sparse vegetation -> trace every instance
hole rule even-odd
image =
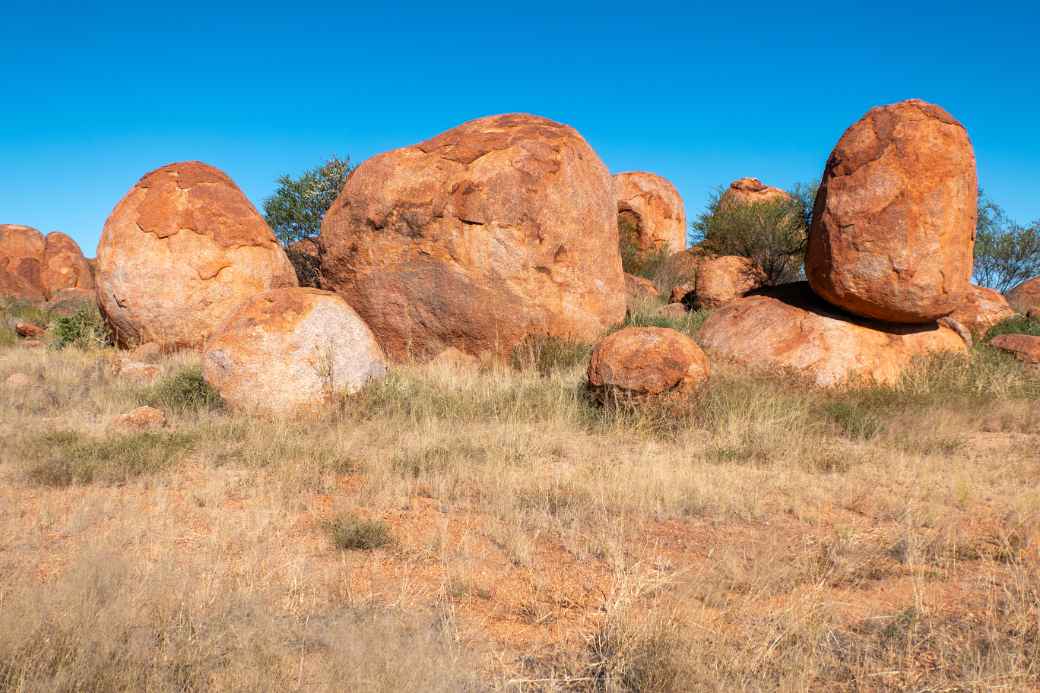
[[[694,241],[713,254],[747,257],[755,261],[765,274],[767,284],[774,285],[796,280],[801,273],[815,190],[813,186],[799,185],[790,194],[790,198],[751,204],[723,204],[723,190],[719,189],[710,197],[707,208],[692,224]]]
[[[642,277],[657,282],[660,277],[670,253],[666,249],[646,250],[641,249],[638,242],[638,222],[632,214],[621,213],[618,218],[619,238],[619,248],[621,256],[623,270],[627,273]]]
[[[1022,226],[1011,220],[1003,209],[989,198],[983,191],[979,189],[978,206],[978,217],[974,250],[974,280],[979,284],[1005,293],[1022,282],[1040,275],[1040,222],[1035,222],[1029,227]]]
[[[195,412],[216,410],[222,408],[223,403],[219,395],[204,379],[201,368],[197,366],[188,366],[164,378],[143,394],[140,403],[163,409],[181,412]]]
[[[1006,354],[980,343],[969,355],[942,355],[922,361],[896,386],[822,392],[786,375],[752,374],[714,363],[710,385],[683,411],[605,409],[589,404],[582,391],[587,345],[534,348],[516,364],[456,370],[406,364],[314,421],[259,420],[209,407],[192,354],[166,355],[160,366],[172,376],[154,387],[134,385],[109,374],[109,351],[0,349],[0,383],[12,372],[26,372],[35,384],[26,390],[0,389],[0,548],[0,690],[498,690],[563,691],[1029,689],[1040,685],[1036,629],[1040,606],[1036,550],[1040,376]],[[147,400],[170,412],[169,431],[144,434],[110,431],[110,417]]]
[[[58,317],[54,320],[52,346],[59,349],[74,347],[82,349],[93,349],[111,346],[114,342],[112,334],[107,324],[96,307],[81,307],[70,316]]]
[[[287,175],[280,177],[275,192],[263,202],[263,208],[265,219],[283,245],[288,246],[297,241],[318,236],[323,216],[338,196],[353,167],[349,157],[343,159],[333,156],[323,164],[306,171],[297,178]]]
[[[1040,320],[1033,319],[1026,316],[1019,315],[1015,315],[994,326],[987,332],[986,339],[990,340],[999,335],[1004,334],[1023,334],[1036,336],[1040,336]]]

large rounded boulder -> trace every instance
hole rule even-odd
[[[594,348],[587,371],[588,386],[592,394],[602,403],[627,400],[638,401],[663,397],[685,397],[692,393],[708,378],[710,371],[708,359],[698,345],[689,337],[673,329],[654,327],[628,327],[603,338]]]
[[[860,316],[899,323],[924,323],[949,314],[960,304],[969,288],[977,213],[977,178],[973,148],[965,128],[942,108],[916,99],[872,109],[844,133],[828,160],[815,203],[806,259],[806,275],[814,290],[828,302]]]
[[[666,253],[670,255],[683,250],[686,244],[686,218],[683,200],[672,183],[660,176],[646,172],[625,172],[614,176],[619,228],[628,237],[621,240],[632,244],[636,250],[645,253]]]
[[[0,224],[0,295],[32,301],[41,301],[47,299],[41,278],[42,262],[45,246],[44,236],[37,230],[31,227],[13,224]]]
[[[260,293],[242,304],[213,334],[205,345],[203,360],[204,377],[230,406],[237,409],[290,414],[317,410],[339,395],[354,393],[372,379],[382,378],[386,372],[385,357],[369,327],[342,298],[333,293],[311,288],[283,288]]]
[[[924,325],[887,324],[845,314],[820,300],[804,281],[769,289],[732,301],[709,316],[699,332],[699,341],[710,355],[766,372],[790,372],[806,378],[821,386],[896,382],[915,357],[943,351],[964,352],[967,348],[964,340],[952,329],[935,323]]]
[[[506,355],[527,336],[544,335],[590,342],[625,315],[625,285],[620,261],[613,179],[594,151],[574,129],[537,116],[514,114],[487,117],[463,124],[425,142],[373,157],[354,170],[323,221],[321,232],[323,285],[340,293],[370,325],[389,357],[428,359],[450,346],[473,355]]]
[[[1006,297],[1009,303],[1014,310],[1028,316],[1031,312],[1040,310],[1040,277],[1035,277],[1020,284],[1008,292]]]
[[[170,164],[145,175],[117,205],[104,226],[98,249],[96,282],[99,304],[121,345],[155,342],[165,349],[201,346],[215,328],[245,299],[269,289],[297,285],[296,274],[269,227],[238,187],[224,172],[200,162]]]

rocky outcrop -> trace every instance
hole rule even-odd
[[[685,397],[692,393],[708,378],[710,370],[708,359],[693,340],[676,330],[656,327],[628,327],[605,337],[594,348],[587,371],[588,386],[592,394],[601,402],[609,402],[666,397]]]
[[[574,129],[534,115],[510,114],[473,120],[420,144],[375,156],[355,169],[323,221],[321,233],[323,282],[346,299],[368,323],[392,359],[429,359],[451,345],[469,354],[506,356],[528,336],[549,336],[589,342],[625,316],[625,291],[618,244],[616,206],[612,178],[598,156]]]
[[[41,282],[46,296],[51,299],[62,290],[74,290],[95,291],[95,285],[92,272],[78,244],[68,235],[58,231],[47,234],[41,265]]]
[[[787,201],[792,199],[788,193],[778,188],[766,185],[756,178],[746,177],[734,181],[723,193],[719,202],[720,207]]]
[[[224,173],[199,161],[171,164],[146,174],[117,205],[105,224],[98,249],[96,282],[99,304],[121,345],[134,345],[152,340],[165,348],[200,347],[212,332],[245,299],[272,288],[297,285],[295,273],[274,235],[244,194]]]
[[[984,336],[993,326],[1013,316],[1015,312],[1004,297],[998,292],[988,288],[970,285],[963,301],[948,317],[957,322],[970,332],[975,337]]]
[[[964,352],[967,346],[955,331],[935,323],[914,326],[882,323],[845,314],[820,300],[804,281],[768,289],[734,300],[713,313],[704,323],[699,333],[700,343],[710,355],[767,372],[790,372],[823,386],[896,382],[915,357],[943,351]]]
[[[991,340],[990,344],[999,349],[1012,353],[1020,360],[1028,364],[1040,364],[1040,336],[1036,336],[1020,334],[1005,334],[998,336]]]
[[[861,316],[899,323],[924,323],[949,314],[964,300],[970,280],[977,211],[977,182],[974,152],[965,128],[943,109],[917,99],[875,108],[846,131],[829,157],[817,196],[808,243],[806,274],[815,292],[830,303]]]
[[[318,410],[336,396],[354,393],[372,379],[382,378],[387,373],[384,355],[367,325],[343,299],[333,293],[310,288],[287,288],[269,291],[253,297],[237,309],[214,333],[205,346],[203,361],[204,377],[230,406],[239,409],[291,414]]]
[[[45,244],[44,236],[36,229],[26,226],[11,224],[2,224],[0,228],[0,295],[31,301],[44,301],[46,297],[41,277],[41,273]]]
[[[683,200],[672,183],[660,176],[645,172],[624,172],[614,176],[619,228],[624,236],[620,241],[630,243],[639,251],[646,253],[666,252],[670,254],[681,251],[686,247],[686,218]]]
[[[759,267],[748,258],[735,256],[721,256],[704,259],[701,263],[697,274],[692,307],[699,309],[716,309],[762,286],[767,278]]]
[[[1011,290],[1007,293],[1006,298],[1014,310],[1021,314],[1028,315],[1033,311],[1040,311],[1040,277],[1036,277],[1022,283]]]

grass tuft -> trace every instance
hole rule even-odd
[[[82,433],[71,431],[60,431],[34,436],[23,445],[23,454],[28,463],[25,473],[27,480],[35,485],[58,487],[95,483],[120,484],[135,478],[163,471],[182,459],[192,451],[196,437],[186,433],[170,432],[138,432],[97,439]]]
[[[368,551],[388,547],[394,545],[394,539],[389,525],[382,520],[370,520],[359,518],[352,514],[346,514],[325,522],[325,527],[333,546],[339,550]]]

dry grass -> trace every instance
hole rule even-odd
[[[197,357],[184,353],[166,358],[158,386],[136,385],[113,374],[111,350],[0,348],[0,383],[15,371],[33,378],[31,388],[0,390],[0,691],[237,690],[600,690],[605,691],[740,690],[1031,690],[1040,686],[1040,534],[1040,377],[984,345],[968,357],[941,357],[922,364],[898,387],[827,393],[792,380],[717,369],[710,385],[686,411],[602,411],[583,396],[583,346],[532,345],[513,365],[469,371],[407,365],[316,421],[260,420],[222,410],[197,380]],[[144,402],[165,408],[170,425],[155,434],[132,434],[109,428],[114,417]]]

